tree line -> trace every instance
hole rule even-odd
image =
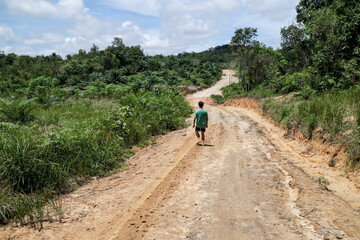
[[[165,56],[161,55],[151,56],[146,56],[139,46],[125,46],[120,38],[114,38],[112,45],[101,51],[95,44],[91,47],[90,51],[79,50],[77,54],[71,55],[67,55],[65,59],[55,53],[48,56],[18,56],[15,54],[5,54],[0,51],[0,95],[16,95],[29,96],[30,87],[39,83],[49,85],[53,87],[58,86],[71,88],[77,90],[83,90],[90,86],[109,84],[125,85],[130,83],[136,85],[140,88],[148,88],[157,84],[166,84],[172,86],[183,84],[186,85],[209,86],[221,76],[221,61],[219,57],[210,62],[208,58],[213,53],[184,53],[176,55]]]
[[[360,31],[360,2],[355,0],[301,0],[296,8],[297,13],[295,22],[281,29],[281,49],[274,50],[257,41],[257,29],[249,27],[237,29],[231,41],[231,47],[236,59],[243,90],[249,91],[260,85],[268,87],[276,93],[287,93],[304,89],[311,89],[317,91],[327,91],[331,89],[346,89],[359,83],[360,71],[359,65],[360,43],[358,35]]]

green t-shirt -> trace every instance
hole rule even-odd
[[[199,128],[206,128],[206,124],[208,115],[207,111],[203,109],[199,109],[195,112],[194,117],[196,117],[196,127]]]

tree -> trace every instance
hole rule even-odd
[[[125,47],[124,43],[123,42],[122,38],[116,37],[115,36],[112,42],[112,46],[115,47],[119,47],[117,48],[121,47]]]
[[[317,15],[317,11],[331,4],[335,0],[300,0],[299,4],[296,7],[297,14],[296,18],[298,23],[302,23],[305,24],[310,21]]]
[[[240,83],[244,84],[245,89],[248,91],[250,90],[250,83],[247,77],[250,59],[253,57],[253,50],[258,41],[254,39],[257,37],[257,28],[245,27],[247,28],[240,28],[235,31],[235,34],[232,38],[230,45],[232,49],[236,56],[237,60],[241,79]]]
[[[89,52],[94,54],[98,52],[99,51],[99,47],[95,44],[93,44],[90,50],[91,51]]]
[[[288,62],[288,72],[292,72],[301,71],[311,65],[311,59],[313,51],[313,47],[308,35],[304,26],[300,24],[292,24],[287,27],[281,28],[281,45],[282,49],[280,51]]]

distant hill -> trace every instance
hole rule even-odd
[[[195,57],[197,58],[211,62],[221,64],[223,68],[227,68],[230,64],[234,58],[233,57],[229,44],[213,47],[205,51],[204,51],[197,53],[186,53],[188,52],[181,53],[178,55]]]

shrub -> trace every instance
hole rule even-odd
[[[6,121],[24,124],[33,120],[34,120],[34,116],[33,113],[37,106],[33,103],[36,99],[37,98],[29,99],[16,99],[13,97],[11,98],[0,98],[0,114],[2,114],[2,118]]]
[[[55,78],[53,78],[41,76],[37,78],[30,80],[28,89],[27,90],[27,97],[32,98],[36,97],[38,102],[42,104],[47,104],[49,105],[53,99],[51,99],[52,97],[51,90],[59,85],[60,81]]]
[[[221,104],[223,104],[225,101],[224,97],[222,95],[218,95],[212,94],[211,97],[212,98],[218,103]]]
[[[349,157],[349,164],[353,166],[357,165],[360,160],[359,136],[360,114],[360,92],[358,88],[339,91],[334,91],[330,93],[324,93],[317,95],[313,94],[305,101],[303,97],[289,97],[278,100],[267,99],[262,102],[262,107],[272,118],[288,128],[300,128],[305,137],[311,138],[315,128],[320,125],[329,136],[326,140],[343,144]]]

